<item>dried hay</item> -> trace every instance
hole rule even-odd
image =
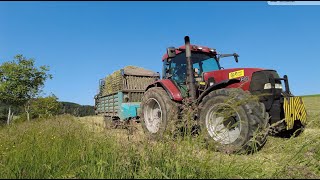
[[[118,71],[115,71],[111,74],[105,77],[105,84],[102,92],[102,96],[104,96],[118,91],[123,89],[123,77],[121,74],[121,70],[116,70]],[[157,76],[157,73],[154,72],[150,70],[145,69],[141,67],[133,66],[127,66],[123,68],[124,72],[125,75],[134,76]]]

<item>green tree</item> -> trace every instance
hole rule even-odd
[[[7,124],[9,124],[13,116],[13,112],[11,112],[11,106],[24,106],[27,114],[27,118],[29,121],[29,114],[30,100],[39,94],[44,85],[44,83],[48,78],[52,79],[52,75],[46,72],[50,70],[48,66],[40,66],[39,68],[35,67],[35,63],[34,59],[27,59],[22,55],[20,54],[15,56],[13,61],[5,62],[0,66],[0,101],[3,102],[9,106]]]
[[[58,103],[58,99],[55,95],[51,95],[47,97],[39,97],[31,100],[30,103],[30,113],[32,118],[43,118],[48,117],[59,114],[60,111],[62,107],[62,105],[59,101]]]

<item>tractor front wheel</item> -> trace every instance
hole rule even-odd
[[[200,108],[200,124],[201,130],[206,139],[207,145],[215,149],[228,153],[249,153],[260,149],[265,144],[267,135],[267,131],[268,117],[269,117],[265,110],[265,106],[248,93],[236,88],[230,88],[228,89],[219,89],[208,94],[202,101],[199,106]]]

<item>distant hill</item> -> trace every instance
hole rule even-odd
[[[60,102],[62,105],[61,112],[59,113],[64,114],[71,114],[75,116],[81,116],[79,117],[93,115],[95,114],[94,107],[89,105],[80,105],[76,103],[70,102]]]
[[[300,97],[319,97],[320,95],[320,94],[315,94],[311,95],[303,95]]]

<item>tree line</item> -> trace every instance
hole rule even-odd
[[[45,97],[41,95],[45,83],[47,79],[52,79],[52,74],[48,74],[49,66],[45,66],[35,67],[35,60],[31,58],[29,59],[20,54],[17,54],[12,61],[3,62],[0,66],[0,120],[9,124],[13,119],[13,117],[17,117],[21,120],[22,119],[28,120],[38,118],[44,118],[59,114],[71,114],[77,116],[94,115],[94,110],[92,106],[82,106],[76,103],[64,102],[59,102],[57,97],[53,94]]]
[[[60,112],[59,110],[59,114],[69,114],[80,117],[92,115],[95,115],[94,107],[89,105],[80,105],[75,103],[69,102],[61,102],[62,106]]]
[[[60,102],[55,99],[51,96],[47,97],[44,97],[38,98],[34,100],[30,109],[31,109],[30,117],[31,119],[44,118],[49,117],[53,115],[68,114],[79,117],[94,115],[95,115],[94,108],[93,106],[87,105],[81,105],[71,102]],[[0,123],[6,123],[7,119],[7,114],[9,109],[7,105],[1,102],[0,103]],[[16,113],[13,115],[19,116],[18,121],[23,121],[27,120],[23,107],[12,107],[12,112]],[[46,105],[49,101],[49,104],[51,100],[51,104],[52,103],[51,107]],[[55,103],[58,102],[59,104]]]

